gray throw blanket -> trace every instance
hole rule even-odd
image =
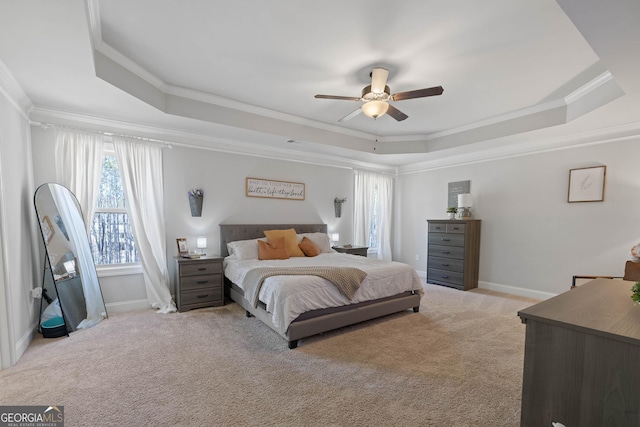
[[[265,279],[272,276],[291,275],[313,275],[325,278],[331,282],[350,300],[353,298],[360,285],[367,275],[367,273],[359,269],[351,267],[262,267],[249,270],[244,278],[242,286],[245,292],[245,298],[251,302],[255,308],[258,304],[258,297],[260,289]]]

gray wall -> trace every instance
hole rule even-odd
[[[329,231],[340,233],[342,243],[349,243],[353,234],[352,220],[353,206],[353,173],[351,169],[232,154],[209,150],[176,145],[163,151],[167,258],[173,287],[174,264],[173,259],[177,254],[176,238],[187,238],[189,249],[194,252],[196,237],[201,236],[207,237],[208,244],[207,253],[212,254],[218,253],[219,243],[218,223],[274,223],[319,222],[328,224]],[[129,274],[107,275],[99,270],[100,282],[109,312],[129,310],[148,306],[141,274]],[[245,196],[245,177],[253,177],[305,183],[306,199],[302,201],[274,199],[250,198]],[[53,129],[43,129],[34,125],[32,129],[34,153],[34,178],[37,185],[55,180],[55,170],[51,161],[54,152],[55,136]],[[202,188],[205,194],[202,217],[191,217],[187,192],[194,187]],[[336,196],[347,197],[341,218],[335,218],[333,200]]]
[[[482,220],[480,267],[480,287],[542,298],[568,290],[573,275],[622,275],[630,248],[640,241],[640,176],[637,169],[640,156],[640,140],[636,139],[554,151],[404,175],[398,178],[399,201],[396,236],[400,244],[397,248],[396,259],[411,264],[424,275],[427,254],[426,219],[446,218],[447,184],[454,181],[471,180],[471,192],[474,198],[473,218]],[[569,169],[598,165],[607,165],[605,202],[567,203]]]
[[[0,90],[0,367],[5,368],[13,365],[26,349],[32,338],[37,321],[37,300],[30,298],[29,291],[39,283],[41,264],[37,262],[37,230],[32,200],[33,190],[31,159],[31,150],[28,119],[14,101],[7,97],[7,92]]]

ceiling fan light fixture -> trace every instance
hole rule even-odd
[[[364,114],[370,117],[375,119],[383,115],[388,111],[389,105],[386,101],[374,100],[373,101],[369,101],[363,104],[361,108]]]

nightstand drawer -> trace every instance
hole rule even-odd
[[[429,257],[434,256],[446,258],[460,259],[464,259],[464,247],[445,246],[435,245],[428,245],[428,253]]]
[[[221,274],[209,274],[211,275],[193,276],[189,276],[181,278],[181,291],[196,289],[216,287],[220,287],[222,282]]]
[[[450,233],[452,234],[442,233],[429,233],[428,238],[428,243],[430,244],[450,246],[464,246],[464,234],[458,234]]]
[[[188,306],[192,304],[196,304],[211,303],[222,300],[222,287],[220,286],[216,288],[210,288],[195,290],[183,291],[181,295],[181,305]]]
[[[200,261],[202,262],[183,264],[185,265],[180,265],[180,276],[205,275],[220,273],[222,272],[222,266],[221,262],[211,261],[212,262],[204,261]]]
[[[428,268],[433,268],[437,269],[450,271],[464,273],[464,261],[461,259],[453,259],[436,257],[428,256]]]
[[[435,269],[427,269],[427,283],[445,284],[449,284],[457,286],[464,286],[464,277],[463,273],[458,273]]]

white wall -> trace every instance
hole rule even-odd
[[[219,253],[219,223],[306,223],[311,222],[326,223],[330,232],[340,232],[341,243],[351,243],[353,204],[353,173],[351,169],[325,166],[267,158],[232,154],[177,145],[164,149],[164,184],[167,249],[168,265],[173,287],[175,270],[173,258],[177,255],[176,238],[187,238],[189,249],[194,252],[196,236],[206,236],[208,241],[207,254]],[[100,275],[100,282],[109,313],[147,306],[144,286],[141,274],[108,276]],[[274,199],[250,198],[245,195],[245,177],[253,177],[305,183],[306,199],[302,201]],[[55,170],[52,163],[55,138],[54,130],[32,126],[34,169],[34,178],[36,185],[55,181]],[[187,192],[194,187],[202,188],[205,194],[202,217],[191,217]],[[336,196],[347,197],[341,218],[335,218],[333,200]]]
[[[36,231],[35,217],[32,199],[33,195],[33,187],[31,161],[31,150],[28,119],[16,102],[9,96],[0,83],[0,294],[0,325],[1,367],[5,368],[13,365],[26,349],[32,338],[37,322],[38,306],[29,294],[30,290],[39,285],[40,270],[43,266],[37,262]]]
[[[640,140],[636,139],[554,151],[404,175],[398,177],[399,205],[396,229],[399,244],[395,258],[412,265],[424,275],[427,254],[426,219],[446,218],[447,186],[449,182],[470,180],[474,200],[473,217],[482,220],[479,278],[481,287],[544,298],[568,290],[573,275],[622,275],[630,248],[640,241],[640,175],[637,168],[640,155]],[[598,165],[607,165],[605,202],[567,203],[569,169]]]

